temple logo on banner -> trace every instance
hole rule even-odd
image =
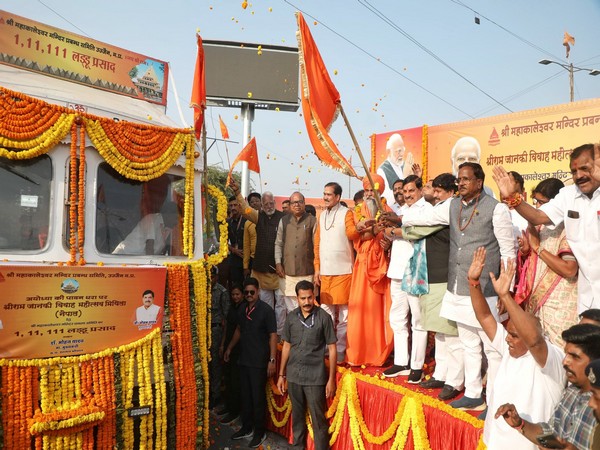
[[[493,146],[500,144],[500,138],[494,126],[491,134],[488,141],[488,145]]]

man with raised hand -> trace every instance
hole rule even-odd
[[[472,304],[478,321],[491,342],[491,346],[501,354],[502,358],[494,383],[492,395],[488,397],[488,406],[493,413],[504,403],[511,402],[521,411],[529,421],[536,422],[545,420],[552,414],[562,395],[567,380],[562,366],[563,352],[544,337],[539,321],[532,315],[524,311],[515,301],[509,291],[515,272],[515,263],[511,259],[507,264],[505,271],[503,263],[497,280],[494,275],[490,274],[493,286],[509,315],[509,320],[505,328],[496,321],[482,292],[479,280],[485,264],[486,254],[485,248],[481,247],[475,251],[468,275]],[[485,419],[484,432],[484,442],[489,450],[524,449],[536,450],[536,445],[528,440],[518,430],[512,429],[505,421],[488,414]]]
[[[600,198],[600,169],[596,167],[595,160],[600,159],[600,152],[595,144],[585,144],[574,149],[570,156],[570,168],[574,184],[562,188],[558,195],[537,209],[523,201],[517,192],[518,188],[517,184],[501,165],[493,168],[493,177],[497,184],[504,202],[511,206],[531,224],[556,226],[564,222],[565,226],[566,238],[579,264],[578,289],[578,312],[593,308],[600,308],[600,265],[597,261],[600,250],[600,228],[599,224]],[[540,255],[546,250],[540,249]]]

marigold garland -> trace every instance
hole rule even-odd
[[[355,449],[365,449],[365,440],[372,445],[383,445],[391,440],[391,450],[399,450],[405,447],[411,430],[415,448],[430,450],[423,405],[439,409],[457,419],[467,423],[479,429],[483,427],[483,422],[464,412],[453,408],[428,396],[378,378],[351,371],[347,369],[338,368],[338,372],[342,373],[336,394],[326,414],[327,418],[331,419],[329,430],[330,434],[330,445],[334,445],[338,438],[346,410],[348,411],[350,436]],[[378,436],[372,434],[365,423],[360,402],[357,386],[358,380],[401,394],[402,398],[397,409],[393,420],[384,432]],[[287,424],[291,411],[291,403],[288,396],[282,406],[277,406],[274,395],[276,388],[273,383],[267,383],[267,406],[272,422],[276,427],[281,428]],[[307,415],[308,435],[313,436],[312,426]],[[281,421],[277,419],[276,413],[286,413]],[[480,438],[477,450],[485,448]]]
[[[219,244],[219,249],[218,253],[208,256],[206,261],[210,267],[218,265],[228,254],[228,227],[226,222],[227,214],[227,200],[224,194],[216,187],[212,185],[207,185],[207,193],[217,199],[217,215],[216,217],[219,224],[220,237]]]
[[[173,264],[167,266],[168,288],[168,299],[170,307],[170,326],[173,331],[170,337],[172,348],[175,384],[176,448],[181,449],[196,449],[196,431],[197,416],[196,403],[197,399],[196,382],[194,375],[194,358],[191,341],[190,292],[188,266],[183,264]]]

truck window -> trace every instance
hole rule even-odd
[[[96,201],[96,221],[95,240],[97,251],[106,254],[141,255],[165,255],[182,256],[182,238],[184,178],[170,174],[165,174],[158,178],[145,182],[132,181],[123,177],[107,164],[103,163],[98,167]]]
[[[50,219],[50,193],[52,178],[52,163],[50,157],[43,155],[32,159],[24,160],[11,160],[0,157],[0,250],[25,251],[39,253],[46,246]]]

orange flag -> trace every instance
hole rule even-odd
[[[299,58],[301,85],[302,109],[310,141],[317,157],[326,165],[347,175],[357,177],[356,173],[329,136],[328,131],[339,112],[340,95],[330,78],[321,56],[304,19],[301,13],[296,13],[298,25],[297,37],[299,46]]]
[[[258,157],[256,141],[254,136],[249,143],[242,150],[235,159],[231,166],[230,170],[227,177],[226,186],[230,184],[231,176],[232,172],[237,163],[241,161],[246,161],[248,164],[248,169],[256,173],[260,173],[260,167]]]
[[[220,115],[219,116],[219,121],[221,133],[223,139],[227,140],[229,139],[229,135],[228,130]]]
[[[568,60],[570,53],[570,47],[571,45],[575,45],[575,38],[565,31],[563,39],[563,44],[566,48],[566,57]]]
[[[199,139],[203,123],[204,115],[204,111],[206,108],[206,95],[203,45],[201,36],[197,33],[197,43],[198,51],[194,77],[190,106],[194,109],[194,126],[196,138]]]

